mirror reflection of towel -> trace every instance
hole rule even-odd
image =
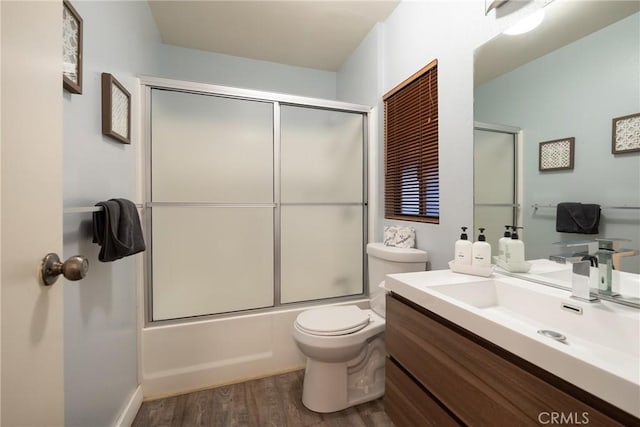
[[[146,248],[137,209],[134,203],[126,199],[110,199],[110,200],[97,203],[96,206],[100,206],[104,209],[93,213],[93,242],[98,243],[101,247],[98,259],[103,262],[109,262],[144,251]]]
[[[598,234],[598,229],[600,217],[600,205],[596,204],[586,204],[571,202],[565,202],[557,204],[556,221],[556,232],[588,234]]]

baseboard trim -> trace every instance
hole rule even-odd
[[[217,382],[206,385],[182,389],[161,394],[154,394],[147,396],[143,396],[143,402],[147,402],[156,400],[169,398],[190,393],[197,392],[214,388],[232,385],[250,381],[256,380],[273,376],[285,374],[298,371],[305,369],[305,365],[295,365],[297,366],[258,375],[239,378],[224,382]]]
[[[130,398],[125,408],[114,425],[114,427],[129,427],[132,425],[137,413],[141,406],[143,399],[143,395],[142,386],[138,385],[136,389]]]

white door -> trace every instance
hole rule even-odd
[[[1,344],[0,423],[4,426],[59,426],[64,424],[63,325],[63,289],[64,279],[60,278],[52,287],[40,285],[38,273],[40,260],[49,252],[62,253],[62,86],[61,81],[62,59],[61,28],[62,2],[0,1],[0,3],[1,31],[1,101],[0,232],[0,306]]]

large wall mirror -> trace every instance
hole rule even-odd
[[[624,247],[640,249],[640,151],[612,154],[612,120],[640,112],[640,1],[578,1],[556,0],[544,6],[546,16],[541,26],[529,33],[517,36],[499,35],[475,51],[475,122],[514,130],[515,139],[502,143],[504,147],[514,146],[513,152],[493,146],[496,151],[485,150],[474,158],[476,171],[488,170],[495,175],[482,188],[476,189],[476,205],[488,202],[504,205],[500,214],[488,215],[497,222],[488,226],[482,224],[490,220],[480,216],[482,209],[475,208],[474,227],[487,226],[490,241],[502,236],[504,221],[512,218],[522,226],[527,259],[545,258],[562,250],[552,243],[560,241],[601,237],[627,238]],[[603,207],[598,235],[556,233],[556,205],[561,202],[597,203]],[[572,168],[539,170],[539,147],[541,142],[570,139],[574,138]],[[640,273],[640,256],[622,257],[618,266],[621,271]],[[504,194],[501,200],[486,200],[492,186]],[[511,161],[513,168],[504,166]]]

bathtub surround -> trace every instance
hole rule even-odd
[[[145,400],[183,393],[216,385],[229,384],[303,368],[305,361],[291,336],[293,322],[304,309],[296,308],[267,313],[247,314],[226,318],[144,328],[142,332],[142,359],[141,363]],[[367,299],[349,302],[365,309],[368,304]]]

